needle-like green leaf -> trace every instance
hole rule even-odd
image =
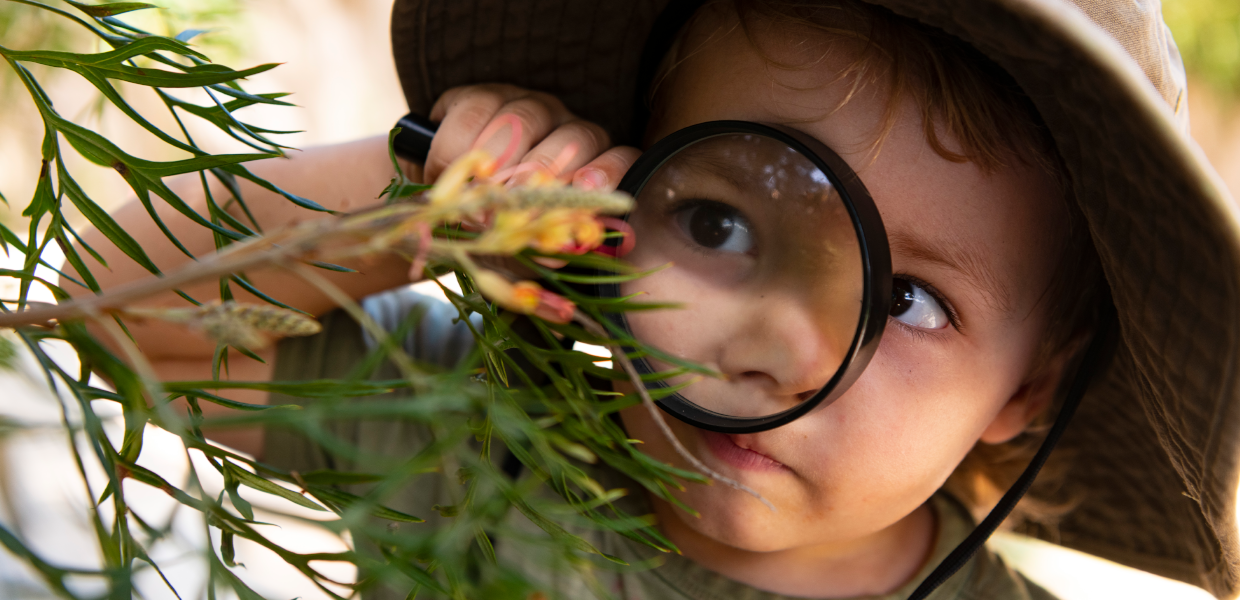
[[[52,67],[74,70],[90,69],[107,78],[145,86],[165,88],[185,88],[209,86],[233,81],[268,71],[278,65],[266,64],[239,71],[212,64],[189,67],[180,72],[151,68],[139,68],[127,65],[83,59],[81,55],[49,51],[15,51],[0,46],[0,53],[11,60],[37,63]]]
[[[311,484],[308,492],[317,499],[334,504],[345,509],[359,503],[368,503],[364,498],[324,485],[315,485]],[[421,523],[425,520],[384,506],[371,503],[370,514],[389,521],[413,523]],[[363,483],[360,481],[349,481],[347,477],[335,477],[323,476],[319,478],[337,479],[335,485],[357,483]]]
[[[409,383],[403,380],[367,381],[314,380],[316,381],[185,381],[163,383],[163,387],[168,393],[177,394],[206,389],[252,389],[305,398],[333,398],[374,395],[408,387]]]
[[[51,12],[66,18],[82,26],[97,36],[103,39],[113,46],[120,46],[131,41],[126,37],[116,35],[100,29],[92,24],[73,14],[60,8],[44,4],[30,0],[8,0],[8,1],[34,7]]]
[[[91,224],[102,233],[123,252],[141,266],[155,275],[161,272],[133,237],[123,228],[105,211],[89,198],[67,171],[62,161],[57,160],[58,179],[66,195]]]
[[[301,495],[260,476],[235,466],[228,462],[224,462],[224,468],[243,484],[254,489],[278,496],[301,506],[320,511],[326,511],[323,507]]]
[[[174,39],[160,36],[149,36],[126,44],[110,51],[94,54],[83,54],[59,51],[22,51],[0,48],[0,53],[18,61],[42,62],[51,66],[64,65],[97,66],[102,67],[120,65],[130,59],[154,52],[167,51],[186,56],[192,56],[205,60],[206,56],[194,50],[184,43]]]
[[[78,2],[74,0],[64,0],[68,3],[81,11],[91,17],[98,18],[109,17],[129,12],[151,8],[159,8],[156,5],[138,2],[118,2],[94,5]]]

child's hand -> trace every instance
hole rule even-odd
[[[472,149],[482,147],[498,158],[509,144],[510,128],[498,126],[497,120],[506,115],[515,115],[521,124],[521,138],[514,153],[499,169],[528,164],[550,170],[559,178],[588,189],[613,190],[640,153],[635,147],[612,146],[608,135],[600,125],[585,121],[572,114],[558,99],[548,94],[502,84],[487,84],[453,88],[444,93],[432,108],[429,119],[442,122],[431,145],[424,171],[424,181],[432,184],[452,161]],[[518,183],[530,171],[518,168],[515,179]]]

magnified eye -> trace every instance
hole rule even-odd
[[[890,316],[910,326],[922,329],[938,329],[946,327],[949,322],[946,312],[937,299],[924,288],[906,279],[900,278],[894,278],[892,285],[892,300],[890,312]]]
[[[681,230],[687,234],[693,242],[703,247],[724,252],[737,253],[746,253],[753,249],[754,243],[751,224],[738,210],[722,203],[710,201],[696,203],[677,213],[674,217]]]

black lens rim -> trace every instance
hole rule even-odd
[[[696,124],[671,133],[642,154],[621,180],[618,190],[636,197],[656,172],[672,157],[688,146],[713,137],[740,134],[760,135],[774,139],[800,152],[827,176],[847,208],[859,241],[864,277],[862,308],[854,338],[841,365],[832,378],[813,397],[794,407],[781,412],[760,417],[735,417],[708,410],[675,393],[656,400],[656,404],[669,414],[695,427],[723,433],[751,433],[776,428],[832,403],[861,375],[878,347],[889,313],[892,280],[890,254],[886,232],[877,208],[860,179],[844,160],[828,147],[813,137],[792,128],[745,121],[725,120]],[[620,284],[610,283],[599,286],[599,294],[613,298],[620,298]],[[634,366],[643,374],[653,374],[654,370],[644,358],[633,358]],[[613,322],[631,334],[631,329],[622,313],[612,313]],[[661,380],[647,383],[648,388],[664,388],[668,385]],[[625,353],[631,353],[634,349],[625,347]]]

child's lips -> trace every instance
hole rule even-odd
[[[788,467],[766,455],[753,449],[753,441],[751,437],[725,434],[703,430],[702,433],[707,445],[716,458],[738,469],[748,471],[768,472],[789,471]]]

